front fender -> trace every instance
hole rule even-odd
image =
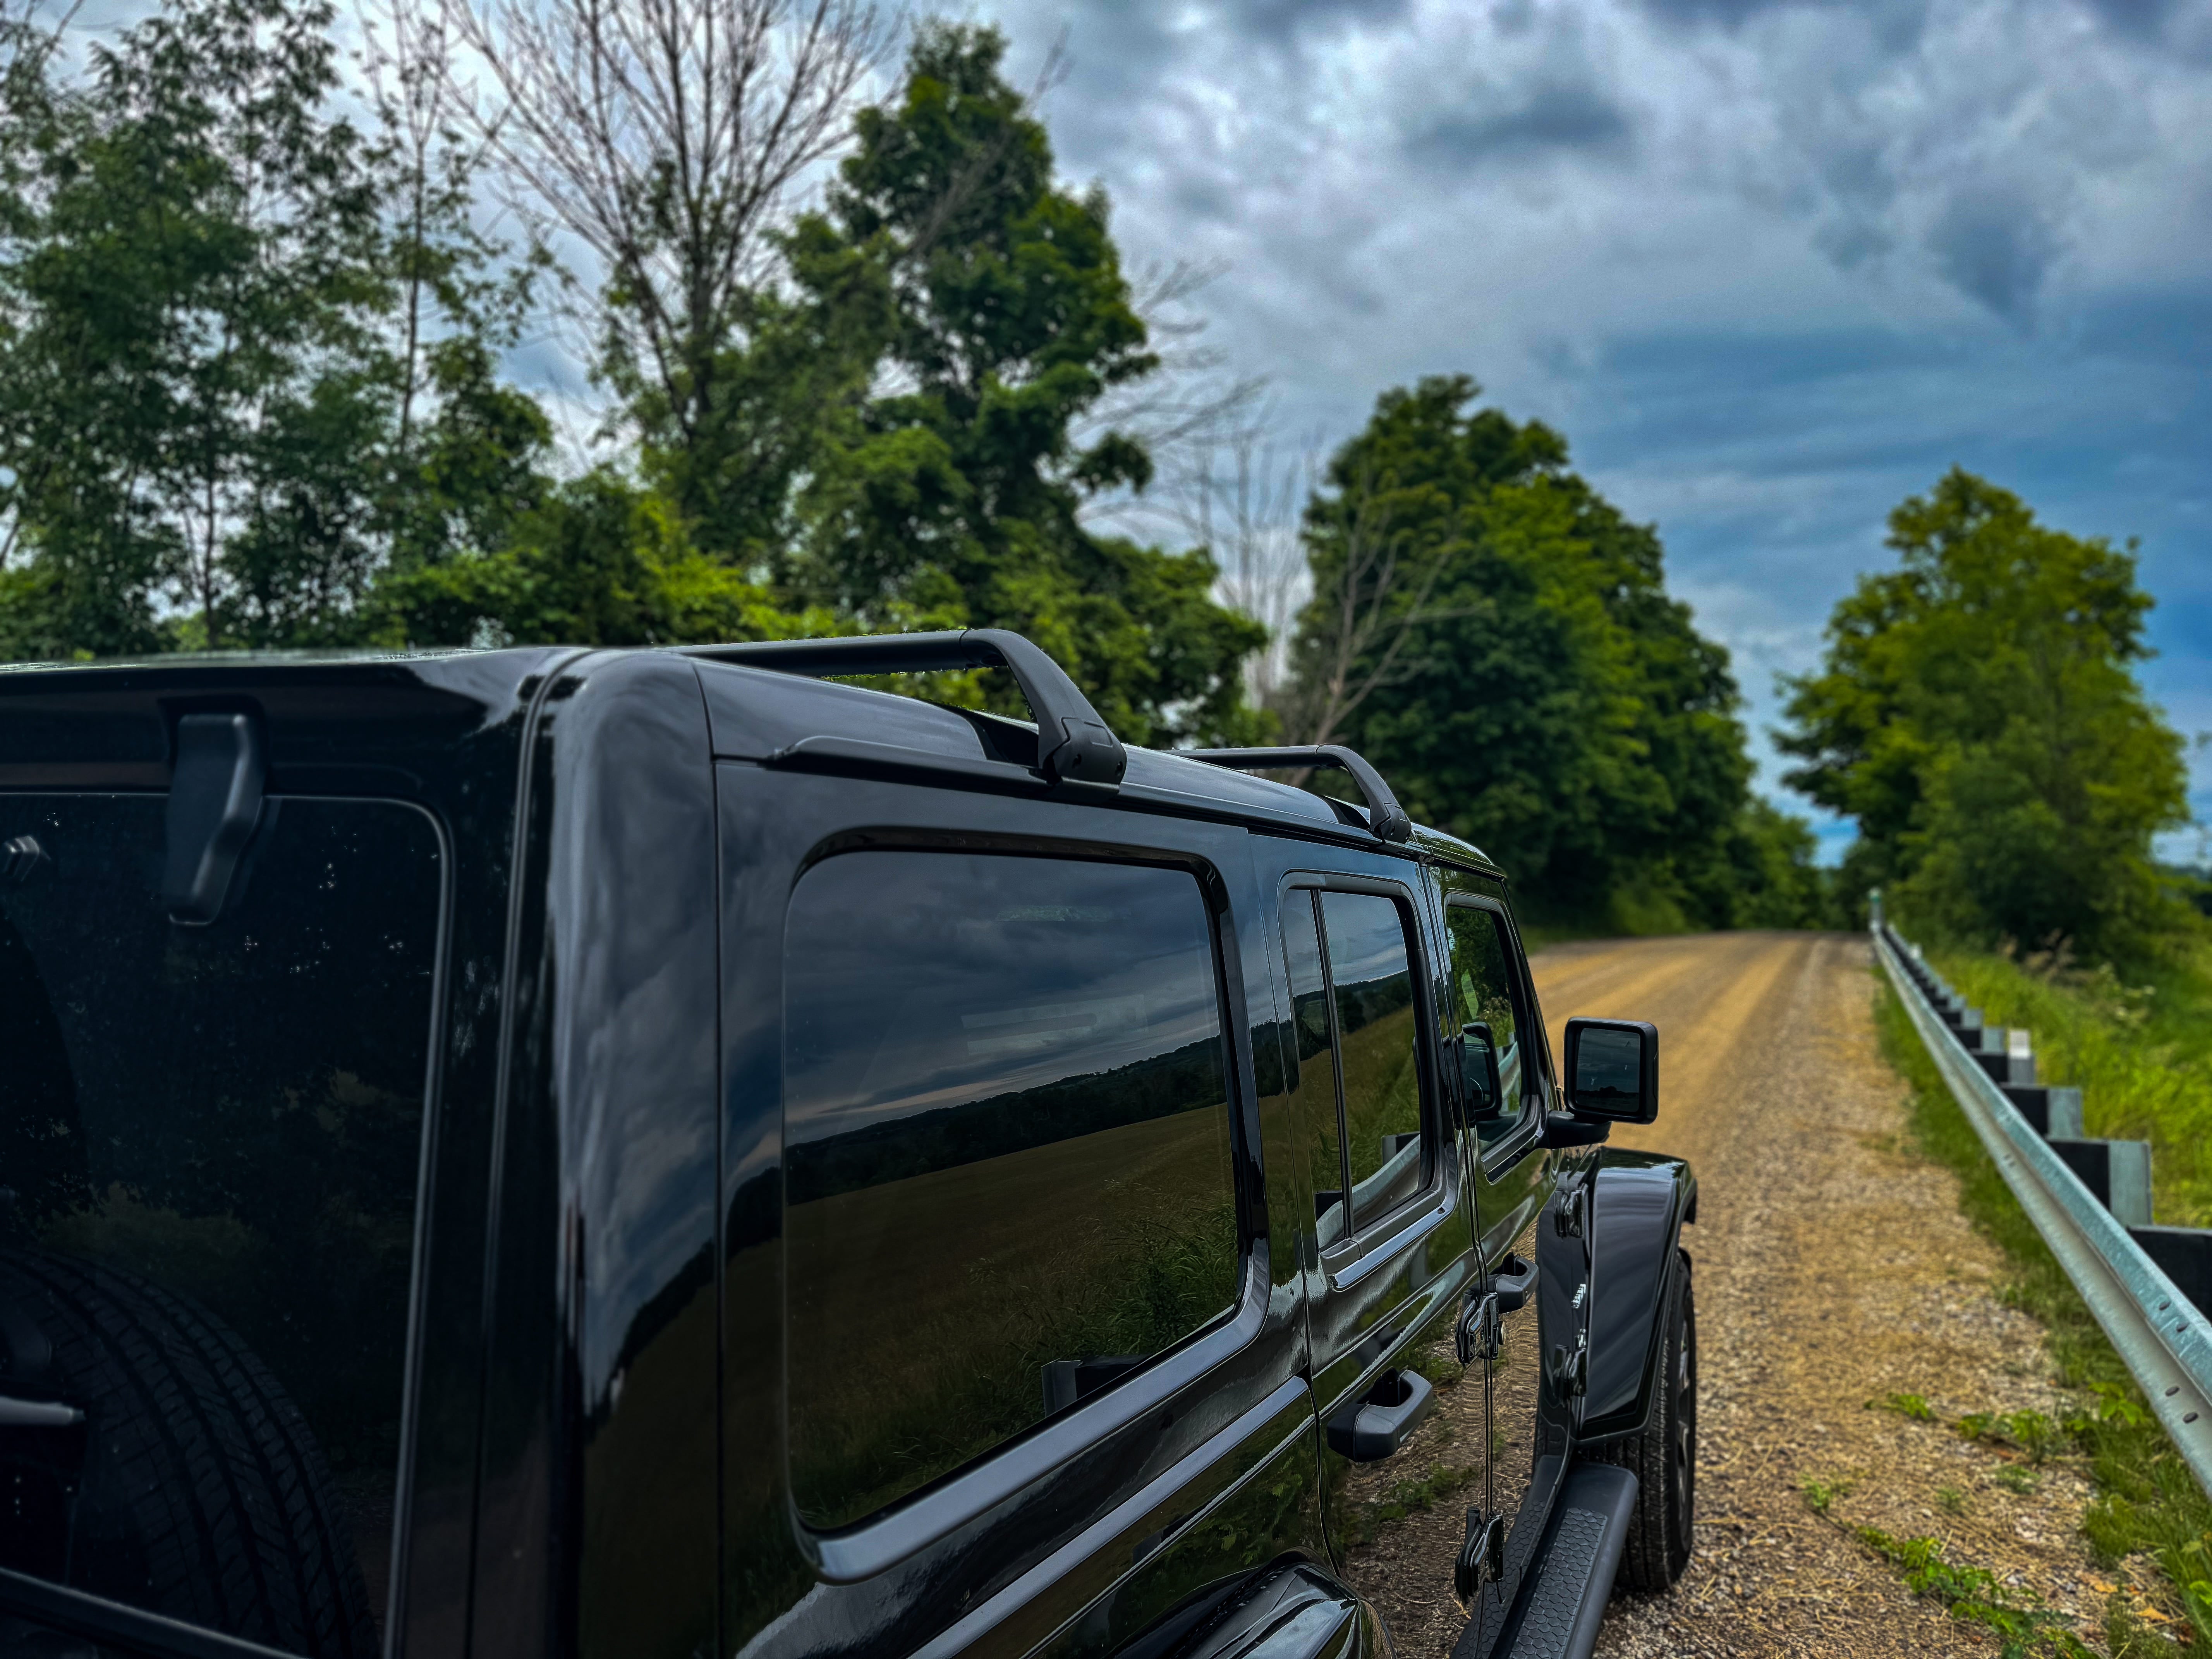
[[[1684,1159],[1607,1147],[1601,1154],[1591,1198],[1593,1263],[1588,1382],[1579,1444],[1588,1445],[1636,1434],[1648,1425],[1657,1395],[1656,1383],[1665,1334],[1661,1320],[1675,1270],[1680,1227],[1696,1215],[1696,1176]]]

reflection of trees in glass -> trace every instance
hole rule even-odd
[[[1184,872],[1096,862],[931,853],[873,852],[828,860],[805,876],[787,919],[784,1051],[790,1440],[794,1494],[809,1521],[827,1527],[857,1520],[1037,1423],[1048,1413],[1047,1366],[1087,1394],[1207,1323],[1233,1304],[1241,1259],[1228,1141],[1227,1076],[1211,929],[1198,885]]]
[[[1340,1041],[1349,1174],[1355,1188],[1380,1171],[1395,1153],[1395,1137],[1419,1133],[1420,1111],[1413,985],[1399,913],[1394,902],[1378,896],[1332,892],[1322,895]],[[1418,1165],[1388,1194],[1370,1194],[1358,1219],[1379,1204],[1404,1195],[1419,1180]]]
[[[830,1527],[860,1518],[1042,1420],[1044,1365],[1054,1361],[1152,1356],[1221,1315],[1234,1301],[1240,1248],[1230,1183],[1225,1103],[1216,1104],[795,1206],[786,1219],[791,1261],[791,1432],[795,1497],[811,1523]]]

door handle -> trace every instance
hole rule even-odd
[[[1395,1453],[1434,1406],[1434,1388],[1425,1377],[1411,1370],[1399,1370],[1386,1373],[1362,1398],[1340,1411],[1328,1425],[1327,1437],[1331,1449],[1354,1462],[1375,1462]]]
[[[1516,1311],[1526,1305],[1535,1286],[1539,1270],[1536,1263],[1509,1255],[1499,1264],[1498,1270],[1488,1277],[1489,1291],[1497,1297],[1501,1313]]]

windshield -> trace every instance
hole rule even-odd
[[[0,796],[0,1475],[15,1500],[0,1520],[0,1565],[297,1653],[374,1652],[388,1578],[441,875],[439,837],[426,815],[398,803],[270,799],[219,920],[202,927],[172,923],[160,903],[167,801],[163,796]]]

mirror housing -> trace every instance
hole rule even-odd
[[[1488,1121],[1503,1115],[1502,1082],[1492,1030],[1486,1022],[1473,1022],[1463,1026],[1461,1036],[1461,1060],[1464,1093],[1471,1121]]]
[[[1577,1118],[1650,1124],[1656,1120],[1658,1101],[1658,1038],[1656,1026],[1647,1022],[1577,1018],[1567,1021],[1565,1037],[1565,1091],[1570,1109]]]

